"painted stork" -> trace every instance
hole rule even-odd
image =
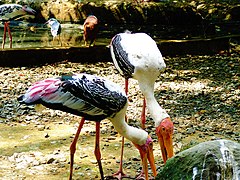
[[[55,18],[51,18],[44,24],[49,24],[49,25],[51,29],[51,33],[53,37],[53,41],[55,37],[58,36],[59,36],[59,42],[60,40],[61,29],[61,25]]]
[[[25,94],[18,98],[19,102],[29,105],[36,104],[41,104],[49,108],[60,110],[71,113],[75,115],[82,116],[82,119],[80,123],[76,134],[70,148],[70,175],[69,179],[72,179],[73,164],[74,160],[74,155],[76,148],[76,143],[85,120],[96,121],[96,133],[95,154],[98,164],[102,180],[104,179],[104,176],[101,161],[101,156],[99,144],[100,128],[100,121],[107,118],[111,121],[117,131],[123,136],[130,140],[135,146],[139,150],[142,161],[144,171],[146,175],[146,179],[148,179],[148,166],[147,159],[149,162],[155,177],[156,175],[156,168],[154,163],[153,148],[153,141],[146,131],[128,125],[125,120],[125,116],[128,103],[126,94],[118,85],[110,81],[93,75],[85,74],[77,74],[70,76],[64,76],[57,78],[50,78],[37,82],[30,87]]]
[[[96,37],[98,32],[98,20],[96,16],[92,15],[91,15],[87,17],[83,25],[84,29],[84,33],[83,37],[85,44],[86,47],[89,47],[90,46],[95,44]],[[88,41],[90,41],[89,44],[89,46],[88,45]]]
[[[142,115],[141,115],[143,130],[145,127],[145,120],[146,122],[145,109],[146,105],[155,123],[156,131],[161,150],[164,163],[166,163],[167,159],[173,156],[172,133],[173,135],[173,124],[169,116],[165,110],[159,105],[154,95],[154,84],[161,72],[166,66],[160,51],[159,50],[155,41],[148,35],[144,33],[132,33],[128,31],[124,33],[120,33],[114,36],[111,41],[110,50],[113,61],[116,68],[125,79],[125,87],[126,95],[128,92],[128,79],[133,78],[137,80],[139,84],[140,89],[144,96]]]
[[[12,37],[11,32],[9,26],[9,21],[14,20],[18,20],[16,19],[21,18],[27,15],[33,15],[37,12],[36,11],[26,5],[22,6],[17,4],[2,4],[4,5],[0,5],[0,21],[4,22],[4,32],[3,36],[2,49],[4,49],[5,42],[6,36],[6,31],[8,31],[10,44],[10,48],[12,48]]]

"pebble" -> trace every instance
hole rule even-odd
[[[195,129],[193,128],[187,128],[187,134],[194,134],[195,133]]]
[[[47,160],[47,164],[49,164],[53,163],[55,159],[52,157]]]
[[[233,140],[240,142],[239,133],[233,133],[240,128],[239,119],[240,119],[238,102],[239,96],[239,84],[237,80],[239,63],[239,55],[234,55],[227,57],[217,56],[165,57],[167,68],[162,74],[155,86],[155,95],[160,105],[164,107],[169,114],[173,121],[175,126],[173,139],[174,143],[174,151],[179,152],[185,145],[189,147],[199,143],[199,139],[210,140],[214,140],[219,137],[224,138],[228,137]],[[32,67],[10,68],[0,67],[0,123],[14,127],[16,122],[24,126],[35,124],[37,129],[43,132],[51,127],[47,124],[55,121],[56,124],[72,123],[76,122],[76,130],[79,124],[79,119],[77,120],[67,113],[46,109],[41,112],[37,112],[33,106],[18,105],[17,97],[25,92],[26,88],[38,80],[71,72],[80,71],[93,72],[101,76],[106,77],[124,87],[124,80],[116,71],[111,62],[104,62],[93,64],[85,64],[65,62],[61,62],[53,65],[45,65],[38,67]],[[12,156],[0,156],[1,161],[10,162],[9,172],[13,172],[17,169],[24,171],[30,170],[36,176],[40,173],[44,173],[49,174],[50,169],[55,174],[59,174],[58,168],[67,164],[69,153],[69,146],[63,151],[55,151],[49,154],[45,154],[39,151],[14,153]],[[131,80],[129,87],[129,97],[130,101],[128,111],[129,124],[140,128],[140,114],[143,98],[136,81]],[[109,121],[103,121],[101,132],[108,135],[103,146],[112,146],[118,151],[121,147],[118,139],[118,134]],[[96,167],[96,160],[90,160],[92,165],[88,168],[81,172],[84,168],[78,165],[74,165],[76,176],[83,177],[95,177],[92,172],[89,174],[85,173]],[[130,171],[141,170],[140,160],[139,156],[130,159],[126,168]],[[158,144],[153,121],[148,116],[147,121],[147,130],[154,139],[154,144]],[[88,140],[88,136],[82,138],[81,146],[92,144]],[[109,159],[114,159],[114,166],[118,165],[119,161],[115,156],[108,155]],[[24,175],[16,176],[12,174],[12,179],[27,179]],[[79,159],[95,158],[94,155],[90,156],[83,154]],[[90,126],[89,135],[95,136],[95,129]],[[162,158],[156,158],[156,164],[163,165]],[[22,134],[22,140],[27,140],[31,135]],[[51,138],[47,132],[43,134],[46,141]],[[126,147],[133,148],[134,146],[129,142],[125,143]],[[54,146],[58,140],[54,139],[52,145]],[[12,139],[15,138],[10,134],[7,138]],[[63,137],[70,143],[72,139]],[[214,69],[206,69],[206,67],[214,67]],[[157,155],[159,157],[160,151],[158,148]],[[76,134],[74,130],[72,138]],[[226,65],[231,62],[231,66]],[[90,125],[87,121],[85,125]],[[217,61],[213,60],[217,57]],[[189,141],[190,137],[193,141]]]
[[[50,137],[48,133],[45,133],[44,136],[45,138],[49,138]]]
[[[38,125],[37,127],[38,131],[44,131],[45,127],[45,125]]]

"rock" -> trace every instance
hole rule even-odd
[[[187,134],[194,134],[195,133],[195,129],[193,128],[187,128]]]
[[[30,135],[25,135],[25,136],[21,138],[21,140],[25,140],[30,138]]]
[[[44,136],[45,138],[49,138],[50,137],[48,133],[45,133]]]
[[[92,160],[89,161],[93,164],[97,164],[97,161],[92,159]]]
[[[38,125],[37,127],[38,131],[44,131],[45,127],[45,125]]]
[[[40,162],[36,160],[33,160],[32,164],[33,166],[37,166],[40,165]]]
[[[156,178],[158,180],[181,179],[214,179],[231,180],[229,179],[240,180],[240,144],[229,140],[216,140],[214,141],[210,141],[199,144],[191,148],[181,152],[172,158],[168,160],[165,166],[161,169]]]
[[[54,162],[55,158],[51,157],[47,160],[47,164],[50,164]]]
[[[134,157],[133,156],[132,161],[140,161],[142,160],[136,157]]]

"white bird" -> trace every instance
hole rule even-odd
[[[128,79],[130,78],[137,79],[140,89],[144,96],[143,109],[141,118],[143,128],[145,128],[145,123],[146,119],[145,114],[145,106],[147,105],[149,111],[151,116],[155,122],[156,132],[162,153],[163,160],[165,164],[167,158],[173,157],[172,133],[173,135],[173,124],[170,117],[167,113],[158,103],[154,95],[154,86],[155,82],[163,69],[165,69],[166,65],[160,52],[155,41],[148,35],[144,33],[130,33],[128,30],[124,33],[120,33],[114,36],[111,41],[110,50],[113,61],[115,66],[120,73],[125,79],[125,87],[126,95],[128,92]]]
[[[130,140],[136,147],[139,151],[141,156],[144,171],[146,174],[146,180],[148,177],[147,158],[153,171],[153,175],[156,176],[156,168],[154,163],[153,148],[153,141],[146,131],[128,125],[125,121],[125,116],[128,103],[125,93],[118,85],[110,81],[93,75],[85,74],[78,74],[70,76],[64,76],[57,78],[50,78],[35,83],[29,88],[25,94],[18,98],[19,102],[29,105],[36,104],[41,104],[49,108],[65,111],[83,117],[80,123],[76,134],[70,148],[70,175],[69,179],[72,179],[74,156],[77,140],[78,138],[85,120],[96,121],[96,135],[95,154],[98,164],[102,180],[104,179],[104,176],[101,161],[101,156],[99,144],[100,128],[100,121],[107,118],[111,121],[117,131],[123,136]]]
[[[36,11],[26,5],[22,6],[17,4],[2,4],[4,5],[0,5],[0,21],[3,21],[4,23],[4,32],[3,36],[2,49],[4,49],[5,42],[6,38],[6,31],[8,31],[10,44],[10,48],[12,48],[12,37],[11,32],[9,26],[9,21],[18,19],[28,15],[33,15],[37,12]]]
[[[49,25],[51,29],[51,33],[53,37],[53,41],[55,37],[59,35],[59,40],[57,41],[60,41],[61,28],[61,24],[54,18],[50,18],[45,24],[49,24]]]

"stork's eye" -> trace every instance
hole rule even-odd
[[[153,148],[153,143],[150,143],[149,146],[151,148]]]

